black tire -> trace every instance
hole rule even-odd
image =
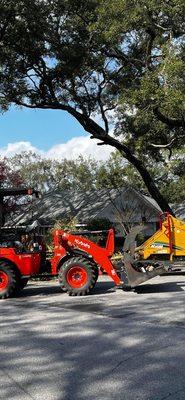
[[[122,290],[126,292],[128,292],[133,290],[135,289],[130,286],[122,285]]]
[[[12,296],[16,293],[19,286],[19,280],[15,270],[12,266],[12,265],[5,261],[0,263],[0,299],[4,299]]]
[[[27,278],[22,278],[21,280],[20,278],[19,286],[19,290],[22,290],[27,284],[29,279]]]
[[[71,296],[80,296],[88,294],[94,287],[98,278],[98,270],[97,266],[93,264],[87,259],[79,256],[80,257],[75,257],[71,258],[65,262],[61,267],[59,271],[59,282],[62,290],[66,292]]]
[[[99,268],[95,265],[93,265],[92,268],[94,269],[95,277],[95,282],[93,287],[94,287],[98,279],[99,275]]]

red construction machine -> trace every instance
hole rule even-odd
[[[172,252],[176,258],[185,256],[185,222],[177,220],[165,213],[161,217],[161,222],[160,229],[147,241],[136,250],[134,245],[136,236],[142,228],[141,226],[133,228],[125,241],[121,258],[118,261],[114,255],[114,241],[115,237],[113,229],[109,229],[105,248],[84,237],[84,232],[76,234],[62,230],[55,230],[53,234],[53,256],[48,260],[49,264],[49,273],[54,276],[58,276],[61,289],[72,296],[79,296],[88,294],[92,291],[98,278],[100,267],[114,281],[116,285],[126,290],[134,287],[150,279],[167,271],[172,263]],[[37,275],[46,268],[42,263],[42,252],[26,251],[15,246],[11,247],[0,247],[0,298],[5,298],[13,296],[25,286],[29,278]],[[181,250],[179,253],[176,244],[176,237],[181,237]]]

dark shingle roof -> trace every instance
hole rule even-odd
[[[52,191],[45,194],[41,198],[34,201],[31,206],[26,206],[24,213],[23,213],[15,218],[13,223],[17,225],[22,225],[29,224],[36,220],[43,225],[52,225],[56,220],[67,219],[76,217],[78,221],[82,222],[95,218],[101,218],[109,215],[110,209],[121,195],[123,200],[127,198],[127,205],[128,207],[129,196],[131,195],[130,207],[132,207],[133,199],[137,198],[138,204],[150,209],[157,215],[162,211],[154,200],[149,197],[142,194],[131,187],[126,186],[118,190],[116,189],[111,189],[91,190],[86,192],[72,191]]]

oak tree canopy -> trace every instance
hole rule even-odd
[[[172,211],[168,203],[168,194],[164,195],[160,192],[158,183],[154,181],[151,170],[151,162],[166,162],[167,157],[173,157],[173,150],[182,152],[184,144],[185,65],[185,0],[133,0],[84,0],[26,0],[10,1],[2,0],[0,7],[0,101],[1,109],[6,111],[10,104],[31,108],[64,110],[73,116],[92,137],[100,140],[101,145],[109,145],[117,149],[128,162],[136,168],[143,180],[150,194],[164,211]]]

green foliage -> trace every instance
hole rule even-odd
[[[118,192],[126,185],[134,187],[138,190],[142,190],[147,192],[147,189],[136,170],[127,162],[123,158],[118,151],[111,154],[107,162],[98,165],[96,172],[96,186],[98,190],[103,188],[108,190],[114,188],[118,190]]]
[[[2,110],[6,110],[9,104],[34,108],[66,110],[95,138],[118,149],[122,155],[138,172],[134,175],[140,174],[149,192],[156,200],[163,210],[168,209],[168,204],[160,193],[160,183],[154,181],[152,176],[155,164],[166,167],[166,151],[161,150],[160,146],[166,146],[175,153],[184,146],[185,62],[184,54],[185,50],[185,0],[119,0],[115,1],[109,0],[35,0],[31,2],[26,0],[1,2],[0,9],[1,38],[0,45],[0,102]],[[88,185],[90,186],[89,171],[85,164],[81,170],[81,164],[76,177],[80,181],[84,173]],[[60,188],[60,176],[66,173],[65,165],[59,164],[57,184]],[[116,121],[113,139],[109,133],[112,128],[112,119],[109,114],[113,110]],[[53,182],[52,169],[49,165],[48,177]],[[67,163],[67,175],[75,165]],[[94,121],[95,114],[99,115],[101,120],[99,124]],[[132,167],[128,172],[133,176]],[[100,175],[105,175],[103,168]],[[65,179],[61,180],[65,187]],[[43,180],[42,189],[46,185]]]
[[[113,152],[106,163],[95,161],[97,160],[83,158],[82,156],[75,160],[69,160],[63,159],[60,161],[54,161],[50,159],[44,158],[37,154],[23,152],[3,161],[1,167],[2,182],[1,185],[8,186],[17,186],[33,187],[43,193],[54,190],[72,190],[76,192],[82,192],[90,190],[95,190],[104,189],[108,191],[113,188],[117,189],[119,194],[123,186],[127,185],[149,195],[147,188],[144,184],[139,175],[133,166],[126,162],[119,152]],[[161,150],[161,156],[159,152],[157,164],[148,154],[146,162],[149,165],[154,181],[167,201],[171,203],[183,203],[185,196],[185,171],[184,154],[185,150],[183,146],[182,149],[177,151],[169,158],[169,150]]]
[[[112,224],[110,220],[106,218],[96,218],[89,220],[87,223],[86,229],[91,231],[102,230],[107,230],[111,228],[112,228]]]
[[[49,229],[45,237],[45,241],[44,239],[47,249],[47,251],[51,253],[53,252],[53,234],[55,230],[63,230],[71,232],[72,231],[76,231],[76,227],[77,223],[78,222],[76,218],[70,219],[69,219],[65,218],[67,219],[57,220],[55,223],[52,229]]]
[[[95,179],[97,165],[96,161],[89,158],[86,159],[81,156],[75,160],[69,160],[65,159],[59,160],[52,160],[48,158],[45,158],[40,155],[30,152],[23,152],[14,156],[7,160],[9,167],[13,170],[18,172],[22,180],[26,186],[34,187],[43,193],[49,190],[88,190],[93,187],[93,183]]]
[[[113,228],[113,226],[111,222],[108,218],[93,218],[88,221],[85,229],[92,231],[91,235],[87,235],[88,239],[99,245],[103,247],[105,247],[106,242],[107,238],[107,232],[110,228]],[[97,233],[93,233],[93,232],[94,231],[106,231],[106,232]]]
[[[57,220],[53,227],[52,231],[57,229],[66,230],[64,231],[69,231],[76,230],[76,226],[78,222],[76,218],[69,219],[65,218],[67,219]]]
[[[110,0],[101,0],[99,8],[99,17],[92,27],[92,31],[96,30],[101,37],[101,41],[106,43],[107,52],[112,60],[116,60],[118,73],[114,69],[112,78],[114,89],[119,95],[119,101],[117,134],[121,135],[125,132],[125,139],[137,155],[143,153],[144,158],[149,153],[154,159],[160,157],[158,149],[152,148],[150,143],[164,144],[170,142],[170,138],[175,138],[174,147],[184,143],[184,136],[183,121],[185,98],[185,63],[184,59],[185,41],[184,37],[185,29],[185,4],[183,0],[173,0],[169,2],[164,1],[122,0],[114,2]]]
[[[15,188],[19,188],[24,187],[22,178],[20,173],[14,168],[10,167],[10,166],[7,159],[1,159],[0,162],[0,189]],[[31,196],[24,196],[24,198],[21,196],[14,196],[10,197],[5,197],[3,200],[3,215],[5,216],[13,212],[14,212],[14,216],[16,212],[21,210],[22,205],[27,203],[28,201],[29,203],[29,197]]]

